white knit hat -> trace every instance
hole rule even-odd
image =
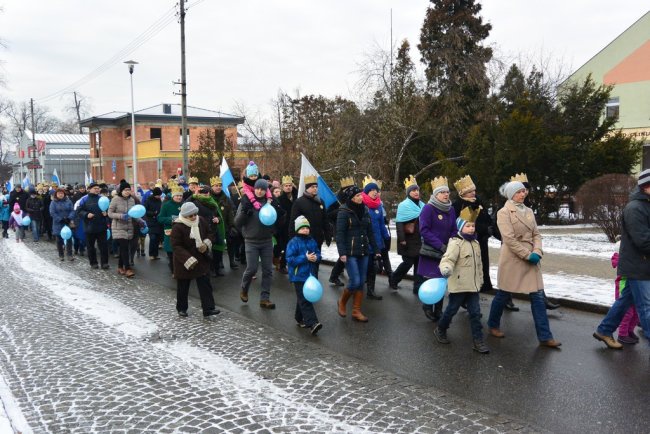
[[[522,182],[516,181],[506,183],[501,186],[499,190],[502,196],[506,197],[506,198],[511,200],[515,193],[520,190],[526,188]]]

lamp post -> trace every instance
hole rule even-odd
[[[128,65],[128,69],[130,74],[131,98],[131,106],[132,110],[131,115],[131,127],[132,149],[132,159],[133,181],[132,188],[137,194],[137,163],[136,140],[136,133],[135,124],[134,107],[133,84],[133,78],[134,66],[139,63],[132,60],[123,62]]]

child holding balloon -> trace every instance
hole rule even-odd
[[[23,219],[25,216],[21,209],[19,204],[17,202],[14,204],[13,211],[9,219],[9,227],[13,229],[15,233],[15,237],[17,244],[24,240],[25,236],[25,229],[23,225]]]
[[[473,350],[483,354],[491,352],[483,340],[479,299],[479,291],[483,282],[483,276],[480,247],[476,237],[476,220],[482,207],[474,210],[467,206],[461,211],[460,216],[456,221],[458,234],[449,241],[448,247],[440,263],[440,272],[447,279],[449,292],[449,302],[434,332],[437,342],[444,344],[450,344],[446,332],[450,325],[452,319],[462,305],[466,305],[469,316],[473,341]]]
[[[286,258],[288,269],[289,280],[293,283],[296,293],[297,299],[295,313],[295,319],[300,327],[305,328],[309,328],[312,335],[316,335],[322,326],[318,319],[312,303],[306,298],[303,292],[303,287],[312,274],[313,266],[321,260],[321,254],[315,239],[310,236],[310,222],[302,215],[297,217],[294,224],[296,235],[289,242],[286,248]]]

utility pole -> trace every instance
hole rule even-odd
[[[32,97],[30,100],[31,117],[32,129],[32,157],[33,157],[31,162],[33,167],[33,181],[31,182],[37,183],[37,170],[34,164],[34,160],[36,159],[36,145],[35,134],[36,134],[35,130],[34,107],[34,102]],[[28,152],[28,158],[29,156],[29,150]]]
[[[77,96],[76,92],[77,91],[73,92],[74,97],[75,109],[78,121],[79,129],[79,133],[83,135],[83,130],[81,126],[80,125],[81,121],[80,112],[80,108],[81,100],[77,100]]]
[[[185,47],[185,0],[180,0],[180,19],[181,41],[181,108],[182,112],[181,117],[182,148],[183,154],[183,174],[187,179],[189,175],[188,166],[189,166],[188,155],[187,122],[187,107],[186,72]]]

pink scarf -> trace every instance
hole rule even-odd
[[[381,200],[378,195],[376,199],[373,199],[368,195],[364,192],[362,194],[363,203],[370,209],[374,209],[372,210],[379,208],[381,205]]]
[[[255,196],[253,187],[249,185],[244,183],[243,190],[245,194],[253,205],[255,209],[259,211],[264,204],[260,202],[258,198]],[[268,199],[273,198],[269,188],[266,191],[266,198]]]

